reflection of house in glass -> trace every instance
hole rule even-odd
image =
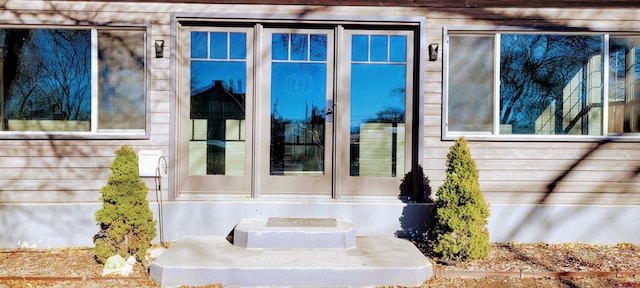
[[[557,133],[573,135],[602,135],[603,131],[602,98],[602,56],[596,55],[590,59],[586,65],[576,73],[572,79],[567,83],[562,92],[562,102],[559,107],[556,100],[551,103],[536,120],[536,134],[557,134]],[[624,66],[619,68],[615,67],[614,71],[623,71],[622,76],[611,73],[610,85],[622,87],[610,87],[608,99],[608,133],[638,132],[640,127],[637,109],[640,91],[638,83],[639,81],[627,76],[626,71],[636,71],[635,49],[631,49],[622,56],[622,63],[615,63],[616,53],[611,53],[612,66],[619,65]],[[629,73],[630,77],[635,74]],[[560,115],[561,119],[557,120]]]
[[[293,121],[290,119],[284,119],[278,113],[276,104],[272,115],[271,124],[272,133],[271,140],[271,166],[270,171],[271,175],[294,175],[298,174],[315,175],[323,175],[324,167],[325,117],[318,107],[312,104],[312,108],[310,113],[307,105],[305,111],[305,118]]]
[[[602,68],[600,64],[603,56],[597,55],[590,59],[588,63],[574,75],[574,76],[565,86],[562,92],[562,101],[561,106],[557,106],[557,100],[554,100],[542,113],[536,120],[535,125],[536,134],[598,135],[602,135]],[[561,122],[556,119],[561,115]]]
[[[191,99],[191,119],[189,135],[190,139],[189,150],[190,150],[189,171],[191,175],[244,175],[245,125],[245,94],[234,92],[233,80],[229,80],[229,85],[224,85],[222,80],[215,80],[212,84],[201,89],[193,91]],[[242,83],[238,80],[237,87],[242,87]],[[240,92],[243,90],[239,88],[234,90]]]
[[[400,175],[404,175],[404,169],[405,165],[404,161],[405,135],[405,123],[362,123],[360,127],[358,152],[359,150],[358,161],[357,174],[352,174],[357,170],[353,167],[351,168],[352,176],[385,177]],[[353,166],[355,161],[351,160]]]
[[[610,71],[608,105],[609,118],[608,127],[609,133],[640,132],[640,64],[640,49],[637,43],[627,43],[623,40],[619,40],[615,43],[619,46],[615,51],[610,51]]]

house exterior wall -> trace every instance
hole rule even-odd
[[[632,7],[529,7],[510,7],[504,5],[470,8],[425,3],[425,7],[381,6],[358,2],[352,7],[337,6],[246,4],[224,4],[151,2],[42,1],[9,0],[0,5],[0,22],[10,25],[99,25],[112,23],[148,25],[148,54],[154,53],[152,46],[155,40],[165,40],[164,58],[148,57],[150,137],[142,139],[22,139],[0,140],[0,222],[3,232],[0,238],[0,247],[15,247],[19,242],[40,243],[40,247],[72,245],[90,245],[95,225],[93,214],[99,208],[100,188],[106,184],[114,151],[126,143],[136,150],[159,150],[173,162],[172,130],[174,126],[172,100],[175,71],[172,52],[175,44],[174,13],[206,15],[251,13],[257,15],[311,15],[347,19],[357,17],[423,17],[426,21],[426,43],[443,44],[443,28],[450,26],[539,26],[595,29],[632,30],[640,28],[640,8]],[[551,242],[573,241],[599,243],[640,242],[640,226],[637,211],[640,195],[638,142],[604,138],[600,141],[549,142],[541,141],[470,141],[469,147],[480,171],[480,186],[493,211],[489,223],[492,241]],[[360,235],[392,235],[397,231],[417,229],[417,224],[404,225],[400,218],[425,219],[428,204],[408,204],[396,199],[378,200],[372,203],[364,201],[305,203],[286,200],[204,200],[191,202],[172,198],[176,194],[171,186],[172,168],[169,164],[169,172],[160,178],[161,190],[156,192],[156,178],[143,178],[150,189],[148,197],[157,217],[164,217],[165,241],[174,241],[182,235],[192,233],[226,233],[240,217],[271,217],[263,211],[292,211],[289,216],[312,217],[351,217],[362,227]],[[424,62],[423,129],[421,164],[434,192],[443,183],[447,150],[452,141],[442,139],[443,65],[442,48],[438,60]],[[158,194],[163,200],[163,216],[157,209]],[[599,231],[597,235],[588,233],[593,229]]]

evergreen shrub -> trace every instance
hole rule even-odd
[[[438,189],[435,204],[434,224],[432,238],[433,252],[443,263],[453,263],[461,261],[483,259],[488,257],[490,250],[489,234],[487,228],[489,209],[480,190],[478,181],[479,173],[473,160],[465,138],[461,136],[450,148],[447,156],[445,181]]]
[[[138,159],[135,151],[130,147],[125,145],[115,152],[116,156],[110,167],[112,171],[107,183],[101,190],[103,206],[96,214],[96,220],[100,230],[94,237],[94,249],[96,261],[103,264],[110,256],[119,255],[125,259],[130,256],[134,256],[139,261],[143,260],[152,240],[156,237],[155,221],[146,199],[148,188],[144,182],[140,179],[138,169]]]

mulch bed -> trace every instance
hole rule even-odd
[[[606,245],[568,244],[529,244],[506,243],[493,245],[489,259],[472,262],[467,262],[449,266],[434,264],[435,276],[424,283],[421,287],[588,287],[640,287],[640,246],[629,244]],[[83,247],[49,249],[0,249],[0,287],[160,287],[148,278],[147,269],[138,263],[130,277],[101,276],[103,267],[94,260],[92,248]],[[218,284],[205,287],[220,287]],[[435,264],[437,259],[432,258]]]

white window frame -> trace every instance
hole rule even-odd
[[[609,114],[608,110],[609,72],[609,50],[610,36],[625,36],[640,37],[640,30],[627,30],[621,31],[613,29],[592,29],[581,31],[571,31],[536,29],[529,27],[505,27],[501,26],[489,27],[482,27],[452,26],[443,28],[443,87],[442,110],[442,120],[441,131],[443,140],[454,140],[462,136],[469,140],[480,141],[602,141],[608,139],[627,141],[640,141],[640,133],[625,133],[617,135],[610,135],[608,131]],[[603,48],[602,52],[603,58],[602,108],[603,114],[602,126],[603,131],[602,135],[557,135],[509,134],[500,134],[500,45],[500,36],[507,33],[538,34],[594,35],[603,36]],[[449,105],[449,76],[452,72],[449,63],[449,35],[463,35],[486,35],[494,38],[493,61],[494,72],[492,76],[493,86],[493,93],[492,97],[493,103],[493,118],[491,132],[473,131],[449,131],[448,127]]]
[[[91,108],[90,131],[0,131],[0,139],[22,139],[26,140],[31,139],[67,139],[71,140],[80,139],[150,139],[151,118],[149,93],[150,89],[150,45],[150,24],[128,23],[114,23],[107,26],[81,26],[71,23],[45,22],[27,26],[21,24],[7,23],[0,22],[0,29],[53,29],[76,30],[88,30],[91,32],[90,79],[91,86],[90,90]],[[144,32],[144,42],[139,44],[144,46],[144,66],[143,70],[144,76],[144,82],[143,84],[145,120],[144,129],[99,129],[98,125],[99,113],[99,75],[98,50],[98,33],[102,30],[107,31],[112,30],[123,31],[130,30]]]

